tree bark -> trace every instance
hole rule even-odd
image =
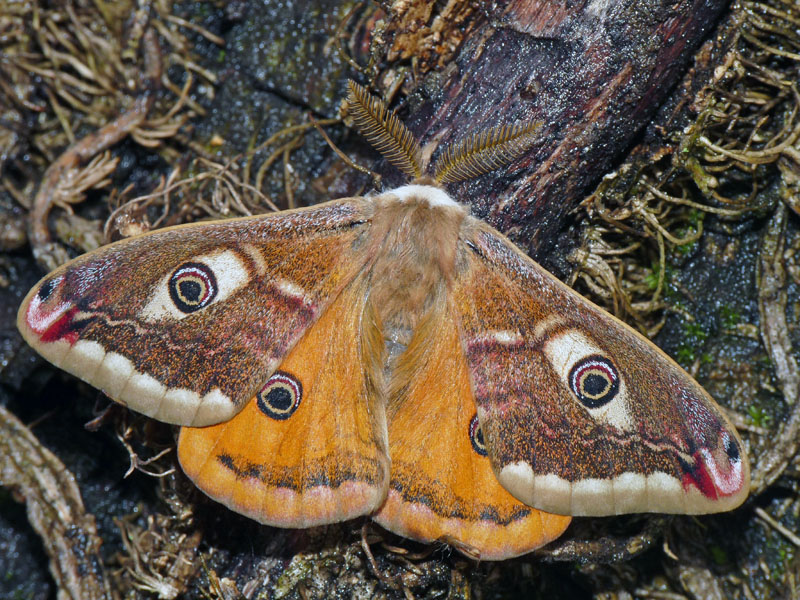
[[[474,213],[502,231],[534,257],[551,248],[566,214],[629,146],[683,72],[691,56],[717,20],[726,3],[722,0],[632,1],[555,2],[548,0],[512,0],[481,16],[473,32],[459,50],[448,75],[441,78],[438,92],[416,108],[407,123],[425,144],[435,141],[439,148],[468,135],[501,124],[533,120],[541,123],[539,139],[531,151],[506,169],[450,188],[456,198],[470,202]]]

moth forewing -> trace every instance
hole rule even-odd
[[[486,446],[498,479],[512,494],[526,504],[557,514],[596,516],[636,512],[705,513],[729,510],[744,502],[749,490],[749,466],[742,441],[722,410],[693,379],[649,340],[600,308],[587,301],[539,266],[500,234],[481,222],[470,233],[469,267],[453,291],[461,310],[463,340]]]

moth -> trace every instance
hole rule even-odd
[[[185,473],[210,497],[262,523],[299,529],[368,515],[391,532],[421,541],[443,541],[486,561],[524,554],[560,536],[573,515],[611,515],[634,512],[707,513],[732,509],[746,499],[750,470],[742,442],[721,409],[691,377],[644,337],[571,290],[443,191],[443,184],[482,173],[519,156],[529,145],[531,126],[503,127],[478,135],[442,153],[433,177],[423,176],[418,143],[394,114],[357,84],[350,83],[349,105],[357,125],[391,162],[414,178],[411,184],[371,196],[346,198],[311,207],[261,216],[174,227],[114,243],[76,259],[46,276],[28,295],[19,310],[18,326],[27,342],[52,363],[103,390],[112,399],[156,419],[181,426],[177,454]]]

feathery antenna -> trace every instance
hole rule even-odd
[[[436,163],[435,178],[438,183],[453,183],[482,175],[509,163],[524,153],[531,145],[535,139],[534,135],[541,124],[535,122],[498,126],[487,131],[476,133],[454,145],[447,147]]]
[[[372,96],[365,88],[351,80],[349,80],[348,111],[360,133],[393,165],[410,177],[417,178],[422,175],[420,163],[420,149],[418,143],[412,134],[394,113],[390,111],[381,100]]]

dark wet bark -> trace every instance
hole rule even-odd
[[[425,144],[435,139],[442,144],[499,124],[534,120],[542,123],[540,140],[533,151],[506,169],[505,177],[497,172],[452,189],[458,199],[469,199],[475,213],[505,233],[534,256],[551,246],[565,215],[624,152],[682,74],[694,50],[704,40],[726,3],[721,0],[667,2],[591,2],[581,3],[517,0],[498,4],[496,10],[485,15],[460,50],[447,76],[441,77],[432,97],[415,110],[407,122]]]

